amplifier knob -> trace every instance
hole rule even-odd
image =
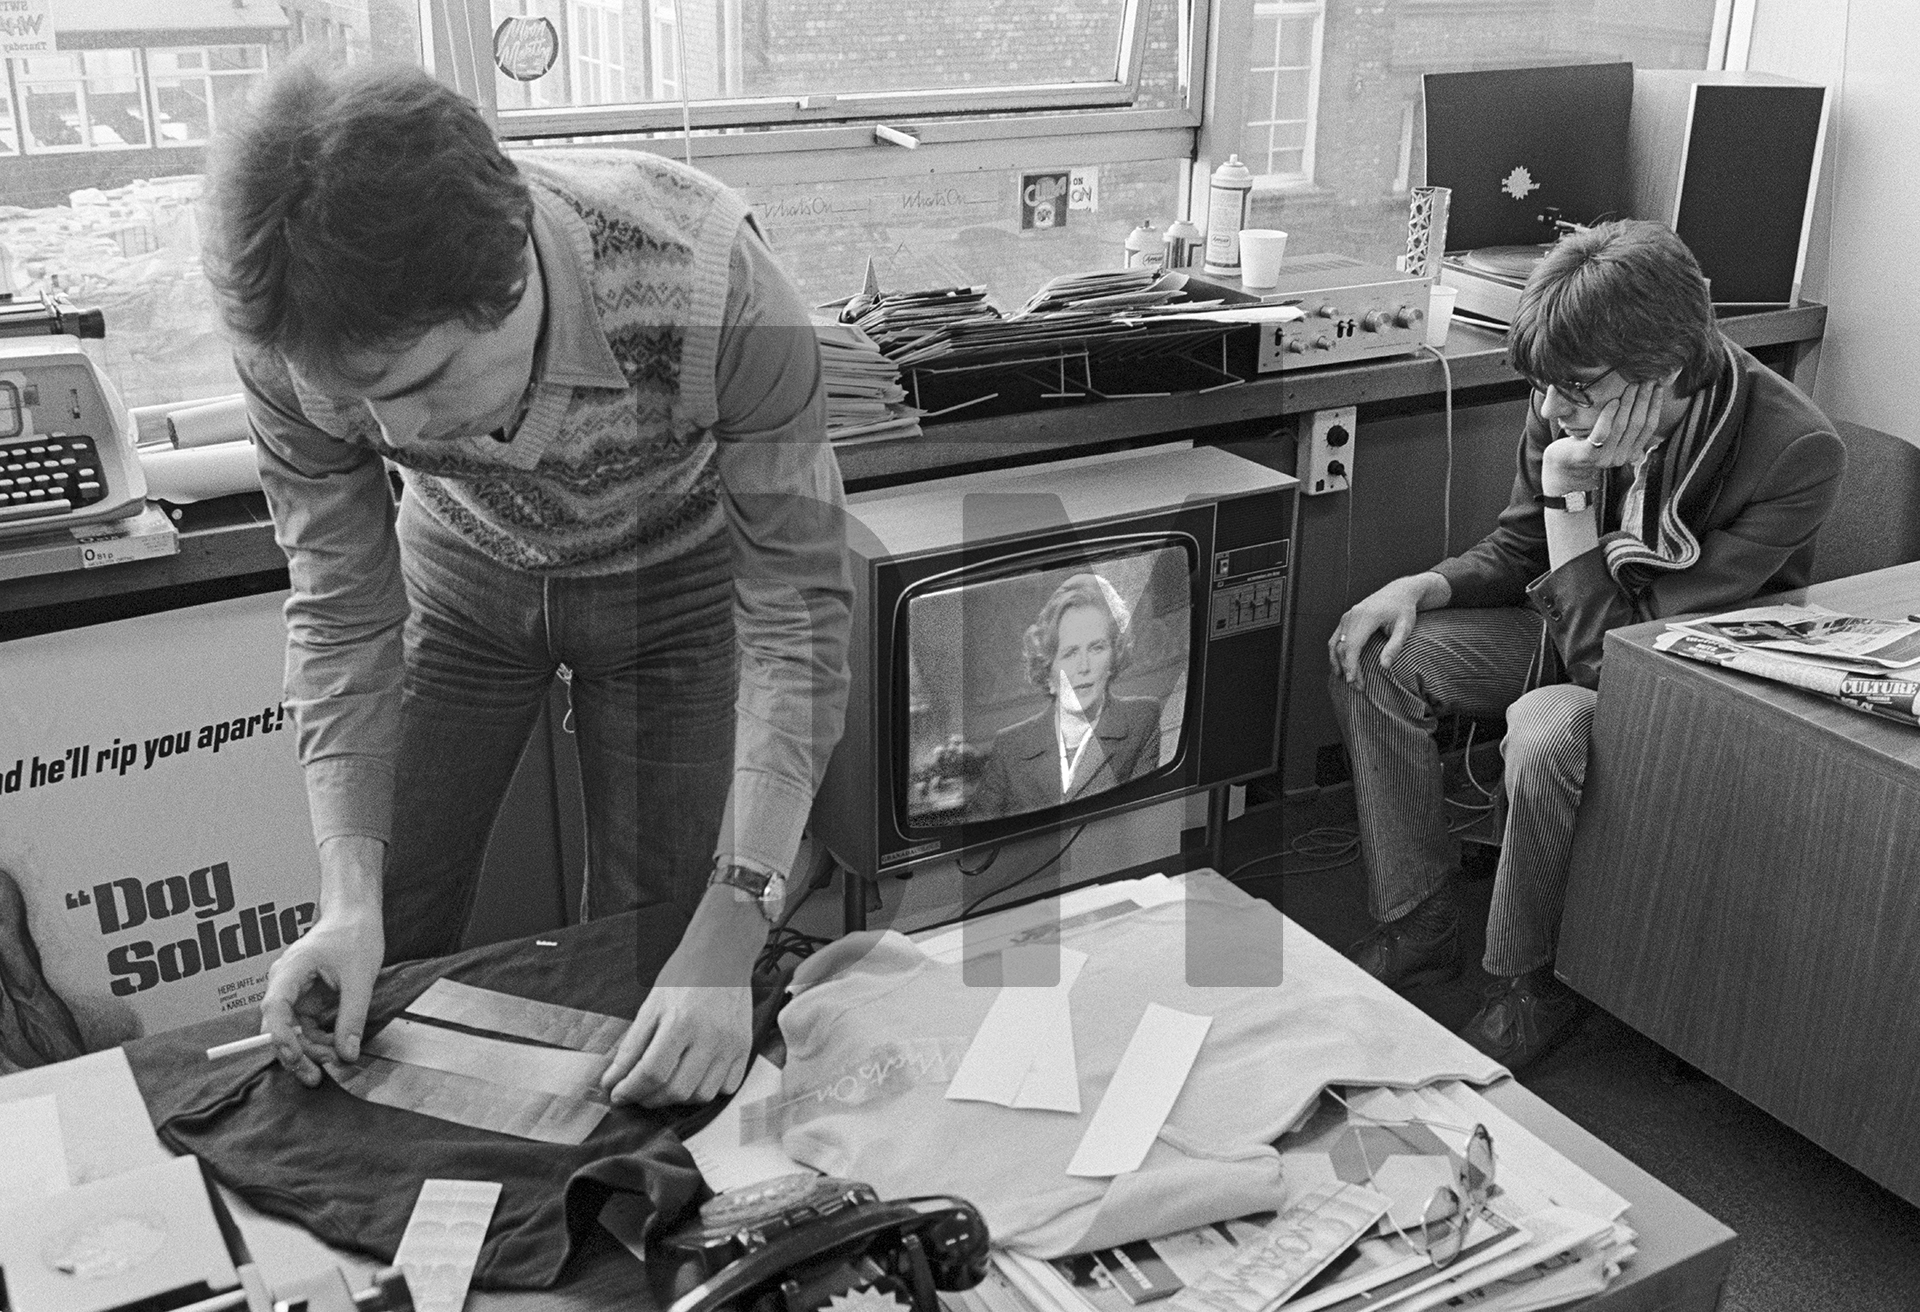
[[[1411,327],[1425,318],[1425,312],[1420,308],[1403,306],[1394,317],[1396,325],[1403,328]]]
[[[1376,309],[1367,312],[1362,319],[1362,326],[1364,330],[1371,332],[1381,331],[1389,324],[1389,316],[1387,312]]]
[[[1285,350],[1290,353],[1304,354],[1308,348],[1304,338],[1296,336],[1285,339]]]
[[[1316,312],[1319,317],[1330,319],[1338,318],[1340,313],[1339,308],[1330,303],[1323,303],[1318,308]]]
[[[1327,335],[1323,333],[1317,336],[1314,340],[1313,345],[1315,349],[1322,350],[1332,350],[1334,346],[1333,340]]]

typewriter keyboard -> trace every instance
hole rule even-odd
[[[103,499],[106,491],[93,438],[83,437],[38,438],[0,444],[0,523],[44,516],[80,509]]]

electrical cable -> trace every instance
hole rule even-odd
[[[1058,862],[1074,844],[1087,827],[1084,823],[1077,827],[1064,844],[1050,857],[1032,870],[1007,884],[980,895],[962,907],[960,914],[962,921],[969,916],[984,902],[1023,885]]]
[[[1422,344],[1422,349],[1433,356],[1441,366],[1443,374],[1443,402],[1445,433],[1445,482],[1443,490],[1443,531],[1442,554],[1443,558],[1451,553],[1452,505],[1452,493],[1454,478],[1455,451],[1453,417],[1453,383],[1449,361],[1440,349]]]

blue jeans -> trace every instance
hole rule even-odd
[[[406,629],[402,740],[397,766],[394,831],[383,882],[387,960],[441,955],[459,947],[495,816],[556,672],[568,666],[587,817],[587,915],[602,916],[649,904],[675,904],[690,917],[704,890],[732,777],[737,670],[729,539],[721,532],[672,561],[646,569],[588,578],[548,578],[501,566],[470,547],[406,497],[401,506],[399,533],[411,612]]]

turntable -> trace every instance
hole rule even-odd
[[[1507,245],[1450,253],[1441,262],[1440,283],[1457,288],[1456,315],[1465,315],[1503,329],[1512,326],[1526,281],[1552,245]]]

